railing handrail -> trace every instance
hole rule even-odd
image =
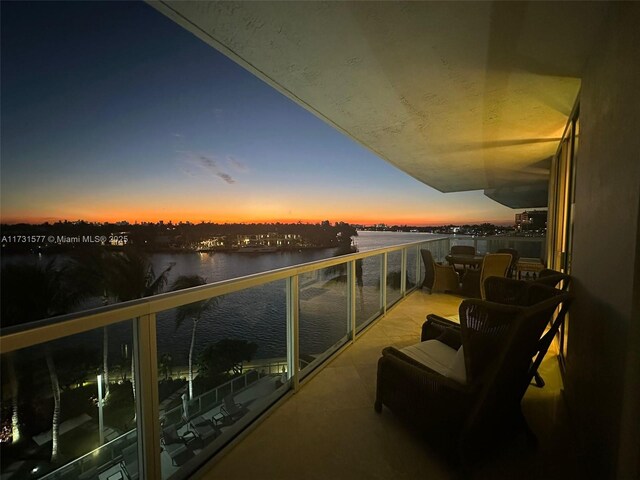
[[[39,344],[147,315],[154,314],[188,304],[231,293],[313,271],[365,258],[379,255],[449,238],[446,235],[422,240],[368,250],[257,273],[172,292],[167,292],[152,296],[58,316],[29,323],[5,328],[0,336],[2,352],[6,353]]]
[[[517,242],[529,242],[534,241],[545,242],[547,237],[543,236],[523,236],[501,235],[481,236],[477,236],[462,234],[453,234],[448,236],[451,240],[468,240],[472,241],[493,240],[511,240]]]

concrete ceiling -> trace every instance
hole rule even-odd
[[[487,193],[508,206],[540,206],[540,187],[546,185],[549,173],[548,160],[555,152],[580,86],[579,78],[592,47],[592,41],[606,12],[606,3],[586,2],[213,2],[165,1],[149,3],[166,15],[255,74],[310,111],[416,179],[443,192],[487,189]],[[527,202],[527,185],[534,194]],[[518,192],[511,201],[509,191]]]

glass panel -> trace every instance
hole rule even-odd
[[[496,250],[492,250],[490,246],[490,241],[484,238],[479,238],[475,240],[476,253],[480,255],[483,255],[491,252]]]
[[[406,249],[407,252],[406,257],[407,255],[406,286],[406,291],[413,289],[416,285],[416,270],[417,250],[415,247],[410,247]]]
[[[3,473],[12,472],[12,478],[82,479],[96,478],[103,473],[137,475],[139,465],[133,389],[131,370],[132,321],[117,324],[2,355],[2,400],[0,446]],[[106,362],[108,377],[103,376]]]
[[[382,254],[361,259],[356,261],[356,326],[358,331],[380,314],[382,310],[381,305],[380,275],[382,260]]]
[[[300,302],[299,333],[300,368],[303,376],[309,372],[341,346],[345,344],[348,339],[348,333],[347,274],[346,263],[334,266],[299,275],[299,298]]]
[[[387,303],[387,307],[389,307],[401,298],[401,272],[402,252],[399,251],[388,252],[387,259],[386,288]]]
[[[454,237],[449,238],[451,242],[451,246],[458,245],[465,245],[474,246],[475,244],[474,238],[470,237],[462,236],[458,236]]]
[[[208,457],[224,445],[288,389],[286,319],[286,282],[282,280],[163,312],[157,315],[158,377],[162,445],[161,462],[163,479],[173,474],[188,460],[194,456]]]
[[[521,237],[507,237],[493,238],[486,241],[487,243],[486,252],[479,252],[482,253],[488,253],[495,252],[499,249],[508,248],[515,249],[519,254],[519,258],[529,258],[544,259],[544,245],[546,241],[546,237],[540,237],[523,238]]]

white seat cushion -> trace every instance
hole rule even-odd
[[[464,357],[463,346],[458,351],[437,340],[430,340],[406,347],[401,350],[404,353],[415,360],[442,375],[451,378],[460,383],[466,383],[466,370],[464,362]]]
[[[467,382],[463,345],[457,351],[453,361],[450,367],[449,373],[449,377],[458,382],[464,384]]]

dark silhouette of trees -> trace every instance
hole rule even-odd
[[[3,328],[35,321],[67,313],[81,301],[82,297],[69,279],[69,270],[65,267],[56,267],[53,260],[43,264],[9,264],[2,268],[2,289],[0,289],[1,305],[0,323]],[[51,462],[56,462],[58,454],[59,429],[61,410],[59,379],[52,352],[47,343],[44,347],[47,367],[49,372],[54,403],[52,419],[52,441]],[[18,394],[17,384],[12,390]],[[16,400],[13,405],[17,409],[18,404]],[[18,412],[14,411],[14,416],[19,417]],[[10,374],[14,379],[15,375]]]
[[[204,375],[209,376],[213,376],[223,373],[231,373],[234,375],[238,375],[242,373],[244,362],[250,362],[258,349],[257,344],[246,340],[234,339],[222,339],[206,348],[201,354],[199,358],[199,372]]]

